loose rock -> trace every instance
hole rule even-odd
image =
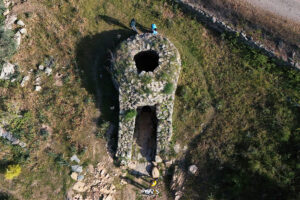
[[[71,166],[71,168],[73,172],[81,173],[83,170],[82,166],[78,165],[75,165]]]
[[[26,35],[27,33],[27,29],[26,28],[22,28],[21,30],[20,28],[20,32],[22,35]]]
[[[28,75],[29,76],[25,76],[22,81],[21,83],[21,87],[24,87],[29,80],[30,80],[30,76]]]
[[[76,185],[73,186],[73,190],[74,190],[78,192],[84,192],[88,189],[85,184],[86,183],[84,183],[80,181],[74,184]]]
[[[72,172],[71,177],[72,179],[77,181],[78,175],[78,173],[74,172]]]
[[[45,72],[47,75],[48,76],[52,74],[52,68],[47,67],[45,70]]]
[[[157,167],[153,167],[152,171],[151,175],[152,173],[152,178],[155,178],[153,179],[159,178],[160,174],[158,168]]]
[[[22,20],[18,20],[17,23],[17,25],[21,26],[25,26],[25,24]]]
[[[74,162],[80,163],[80,159],[78,158],[76,154],[75,154],[69,159],[72,161],[76,161]]]
[[[157,163],[161,163],[162,161],[161,157],[157,155],[155,156],[155,160]]]
[[[189,168],[189,172],[192,174],[196,174],[198,170],[197,166],[195,165],[191,165]]]
[[[42,87],[40,86],[36,86],[35,89],[35,91],[41,91],[42,89]]]

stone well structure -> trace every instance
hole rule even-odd
[[[149,106],[155,110],[157,120],[156,131],[156,150],[155,154],[162,156],[167,152],[170,139],[172,135],[172,117],[175,93],[181,68],[181,62],[180,55],[177,49],[168,39],[158,35],[154,35],[150,33],[144,33],[146,34],[136,35],[121,43],[113,56],[113,61],[111,69],[114,83],[119,93],[120,111],[119,116],[118,147],[116,156],[123,161],[123,164],[131,160],[134,152],[134,146],[133,148],[137,110],[144,106]]]

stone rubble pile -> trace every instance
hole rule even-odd
[[[120,48],[116,51],[112,65],[113,80],[116,87],[119,92],[120,109],[119,122],[118,145],[117,156],[122,160],[123,164],[127,164],[126,160],[131,160],[132,146],[135,124],[135,116],[131,119],[126,119],[126,113],[131,110],[137,110],[138,107],[145,106],[156,106],[156,115],[158,120],[157,135],[157,153],[167,152],[169,140],[172,134],[172,118],[175,94],[175,89],[176,89],[181,67],[181,62],[179,53],[175,46],[166,38],[165,38],[160,35],[155,36],[149,33],[144,33],[146,34],[137,35],[128,39],[120,44]],[[134,58],[137,53],[149,50],[155,51],[158,55],[158,67],[153,70],[153,72],[144,72],[138,73]],[[172,85],[172,90],[168,94],[165,90],[167,84]]]
[[[92,200],[96,199],[111,200],[115,200],[114,196],[116,192],[116,188],[113,184],[113,177],[111,177],[103,165],[99,163],[95,168],[91,165],[88,166],[88,174],[87,172],[88,179],[87,177],[85,181],[80,181],[76,182],[72,189],[77,192],[79,193],[72,195],[72,200]],[[84,192],[85,193],[85,197],[84,198],[82,194],[79,194]]]

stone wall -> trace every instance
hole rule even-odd
[[[157,130],[157,154],[162,154],[168,150],[169,141],[172,135],[172,117],[175,93],[175,89],[176,89],[181,67],[181,62],[179,53],[175,46],[166,38],[159,35],[155,36],[150,33],[143,34],[134,36],[121,43],[113,57],[113,63],[111,69],[115,85],[119,93],[120,108],[119,119],[118,146],[116,156],[125,161],[127,160],[131,160],[132,152],[133,137],[135,129],[136,111],[138,107],[145,106],[156,106],[156,113],[158,121]],[[159,66],[152,72],[144,72],[138,73],[136,65],[133,57],[141,51],[153,50],[157,52],[159,56]]]

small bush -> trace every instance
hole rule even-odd
[[[127,111],[126,111],[125,115],[125,119],[126,121],[130,120],[135,117],[136,117],[137,113],[137,111],[135,110],[129,110]]]
[[[174,88],[174,84],[172,83],[167,83],[164,88],[163,93],[167,94],[171,94],[173,92]]]
[[[19,164],[15,165],[9,165],[6,171],[5,175],[5,179],[9,180],[13,180],[12,179],[19,176],[21,172],[21,168]]]
[[[152,81],[152,77],[145,75],[147,76],[143,76],[141,79],[143,84],[150,84]]]

